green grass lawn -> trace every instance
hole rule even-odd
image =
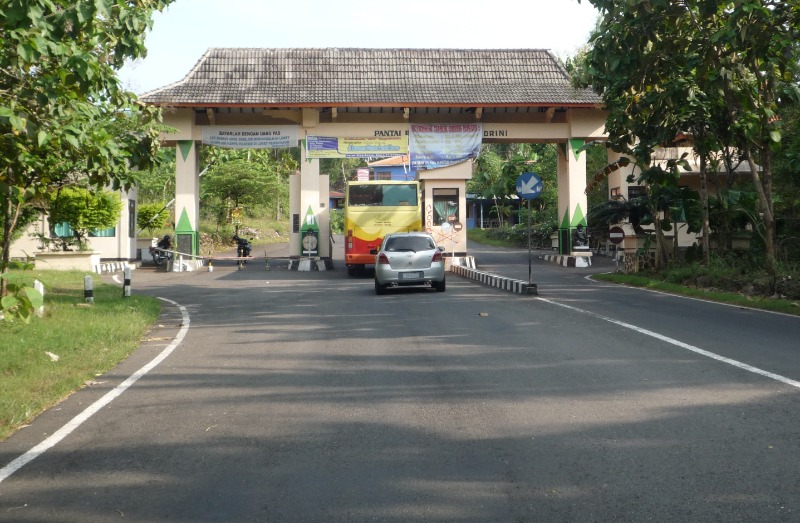
[[[101,283],[98,276],[94,275],[94,305],[84,305],[84,277],[88,274],[80,271],[34,271],[24,273],[45,282],[45,310],[42,318],[34,318],[30,324],[0,322],[0,440],[4,439],[20,426],[82,386],[86,382],[112,368],[137,348],[142,337],[160,314],[161,302],[154,298],[135,295],[123,299],[121,287]]]

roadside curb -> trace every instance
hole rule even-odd
[[[450,270],[457,275],[474,280],[484,285],[517,294],[526,295],[538,295],[537,284],[503,276],[459,265],[452,265]]]
[[[564,267],[576,267],[581,268],[590,267],[592,264],[592,260],[591,256],[558,255],[543,255],[543,259],[546,261],[558,264]]]

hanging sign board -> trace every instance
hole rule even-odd
[[[390,157],[407,154],[408,150],[408,136],[389,137],[347,138],[316,136],[308,135],[306,139],[306,157],[310,159],[315,158],[367,158]]]
[[[202,144],[225,148],[246,149],[269,149],[297,147],[299,137],[298,126],[203,126],[202,131]]]
[[[482,124],[478,123],[470,124],[411,124],[409,141],[410,161],[412,170],[423,169],[432,169],[462,162],[479,156],[482,139]]]

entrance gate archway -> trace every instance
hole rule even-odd
[[[364,151],[370,151],[370,140],[382,140],[381,145],[409,136],[411,125],[443,126],[478,125],[484,142],[527,143],[555,143],[559,145],[558,180],[559,253],[581,255],[573,246],[574,230],[586,227],[586,154],[579,150],[586,141],[604,138],[605,117],[601,99],[590,90],[571,88],[566,71],[548,50],[372,49],[253,49],[210,48],[183,80],[142,95],[142,103],[166,107],[165,123],[177,130],[164,136],[165,141],[177,148],[175,213],[179,226],[196,235],[199,227],[199,148],[214,132],[242,145],[267,146],[271,143],[301,146],[301,169],[290,181],[290,211],[294,220],[289,246],[292,253],[302,253],[299,223],[310,214],[319,227],[321,239],[329,237],[328,178],[320,175],[318,150],[308,148],[308,137],[338,140],[367,140]],[[472,177],[471,161],[462,161],[446,167],[419,171],[419,178],[449,186]],[[319,256],[330,256],[329,243],[321,241]],[[465,193],[461,192],[460,212],[466,212]],[[457,240],[466,247],[466,229]]]

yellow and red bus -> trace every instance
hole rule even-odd
[[[366,265],[374,265],[375,250],[379,248],[383,238],[387,233],[418,231],[423,230],[420,185],[418,181],[351,181],[347,183],[345,196],[344,219],[345,243],[345,262],[350,276],[362,272]]]

